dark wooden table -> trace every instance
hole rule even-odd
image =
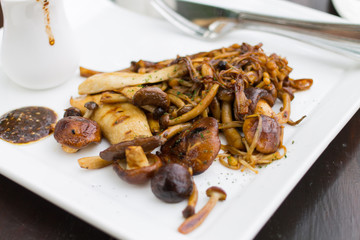
[[[256,237],[256,240],[269,239],[333,239],[360,240],[360,111],[358,111],[344,128],[332,142],[263,228]],[[0,174],[0,239],[10,240],[14,239],[59,240],[83,239],[92,240],[113,239],[111,237],[20,186]],[[298,3],[330,13],[336,14],[330,0],[290,0]]]

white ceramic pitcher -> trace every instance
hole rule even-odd
[[[63,0],[1,0],[4,17],[4,29],[1,50],[1,63],[3,71],[15,82],[24,87],[32,89],[45,89],[54,87],[60,85],[73,76],[78,67],[79,57],[79,52],[77,49],[75,40],[64,11]]]

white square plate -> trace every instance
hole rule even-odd
[[[132,186],[120,180],[111,168],[96,170],[85,170],[78,167],[77,158],[96,155],[109,145],[105,142],[74,154],[65,154],[51,136],[36,143],[18,146],[0,140],[0,173],[93,225],[117,238],[136,239],[252,239],[330,142],[359,108],[360,104],[360,67],[358,63],[331,53],[296,41],[273,35],[245,30],[233,32],[219,41],[205,42],[185,36],[171,25],[163,20],[151,18],[126,11],[106,1],[77,0],[72,4],[67,3],[70,22],[76,27],[82,59],[81,65],[89,68],[107,71],[129,67],[130,61],[142,59],[155,61],[217,48],[243,42],[254,44],[261,42],[266,53],[276,53],[287,58],[290,66],[294,68],[292,78],[314,78],[314,83],[310,91],[297,93],[292,105],[292,119],[296,120],[305,114],[307,117],[298,127],[285,126],[285,144],[288,149],[287,157],[260,169],[258,174],[229,170],[215,161],[209,170],[195,178],[199,191],[198,210],[206,201],[205,190],[212,185],[221,186],[228,194],[228,199],[218,204],[201,227],[186,236],[178,233],[177,228],[183,221],[181,212],[186,205],[186,201],[176,204],[165,204],[153,196],[148,183],[144,186]],[[54,109],[61,118],[64,108],[69,107],[70,96],[77,96],[77,88],[83,79],[76,76],[65,84],[57,88],[43,91],[30,91],[17,86],[0,71],[0,114],[16,108],[32,105],[44,106]],[[291,16],[295,13],[304,18],[338,21],[335,17],[283,1],[269,0],[243,1],[220,1],[223,6],[235,8],[246,6],[246,10],[256,9],[274,14]],[[90,8],[81,8],[85,5]]]

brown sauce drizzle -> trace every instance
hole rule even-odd
[[[50,22],[50,17],[49,8],[50,0],[36,0],[37,2],[41,2],[43,6],[42,7],[44,13],[45,25],[45,29],[49,39],[49,43],[51,46],[55,44],[55,39],[51,29]]]
[[[32,106],[30,107],[25,107],[13,110],[7,113],[0,117],[0,138],[6,141],[11,143],[20,144],[32,142],[39,140],[51,134],[54,130],[55,125],[57,118],[56,113],[52,110],[48,108],[42,107]]]

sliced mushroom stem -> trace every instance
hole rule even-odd
[[[150,105],[145,105],[140,107],[145,110],[146,110],[151,113],[154,113],[156,108],[156,106]]]
[[[191,127],[192,124],[190,123],[182,123],[184,124],[180,124],[173,126],[172,126],[168,128],[161,133],[160,134],[161,138],[165,139],[169,139],[171,138],[178,133],[183,131]]]
[[[230,145],[238,149],[245,149],[245,148],[242,142],[240,133],[234,128],[226,128],[222,130],[229,145]],[[227,101],[223,101],[222,104],[222,108],[221,117],[222,123],[226,124],[227,123],[233,122],[232,115],[232,110],[231,102]]]
[[[196,101],[194,101],[188,96],[182,93],[181,92],[174,89],[170,89],[166,92],[169,94],[174,94],[172,95],[176,96],[182,100],[183,100],[193,105],[194,106],[196,105]]]
[[[276,114],[274,118],[278,121],[279,124],[284,124],[288,122],[290,118],[291,105],[290,107],[291,99],[290,94],[289,94],[286,92],[282,92],[282,96],[281,97],[283,102],[283,106],[281,111],[277,114]]]
[[[160,132],[160,125],[158,120],[155,120],[153,114],[149,113],[148,112],[147,117],[148,123],[151,131],[154,135],[155,134]]]
[[[63,150],[64,151],[68,153],[76,153],[79,149],[72,148],[66,145],[63,145],[61,146]]]
[[[208,113],[209,111],[207,107],[201,114],[201,115],[203,118],[208,117]]]
[[[219,87],[219,84],[214,84],[209,90],[208,94],[201,100],[199,104],[196,105],[193,109],[186,113],[174,119],[169,120],[168,125],[170,126],[186,122],[198,116],[199,115],[209,106],[213,99],[215,97]]]
[[[95,110],[96,109],[98,108],[98,104],[93,101],[92,101],[85,103],[84,107],[86,108],[86,111],[84,115],[82,116],[85,118],[86,118],[90,119],[92,115]]]
[[[89,77],[99,73],[103,73],[102,72],[89,69],[85,68],[80,66],[80,76],[85,77]]]
[[[223,129],[236,128],[241,128],[243,125],[243,121],[233,121],[225,123],[220,123],[219,125],[219,129]]]
[[[85,157],[78,159],[79,166],[82,168],[89,169],[98,169],[111,165],[112,163],[113,162],[104,160],[98,156],[93,156],[91,157]]]
[[[93,110],[86,110],[85,114],[82,116],[85,118],[90,118],[93,113]]]
[[[218,187],[211,187],[207,189],[206,193],[210,198],[203,208],[198,212],[192,216],[188,218],[182,223],[178,229],[179,233],[186,234],[191,232],[201,225],[206,218],[219,200],[222,201],[226,199],[226,195],[225,191]]]
[[[245,94],[244,89],[245,88],[244,85],[243,81],[238,81],[236,85],[235,86],[235,93],[234,110],[235,108],[234,114],[236,119],[238,120],[242,120],[243,116],[249,112],[249,106],[251,102],[248,99]]]
[[[141,146],[129,146],[125,149],[125,153],[127,164],[127,165],[126,169],[128,170],[140,168],[149,166],[149,163],[147,158]]]
[[[131,184],[143,184],[153,177],[154,174],[162,165],[160,158],[154,154],[148,153],[146,156],[148,162],[147,166],[132,168],[128,168],[125,162],[122,158],[113,162],[113,168],[120,178],[125,181]],[[127,161],[132,161],[132,160],[128,158],[132,156],[127,156]]]
[[[183,86],[188,87],[192,87],[193,85],[193,83],[189,81],[186,81],[182,79],[180,79],[179,82],[180,85]]]
[[[182,211],[183,217],[186,218],[190,217],[195,214],[195,209],[198,199],[198,190],[194,181],[193,182],[193,189],[190,196],[188,200],[188,204],[186,208]]]
[[[215,119],[220,120],[221,118],[221,110],[220,103],[217,97],[215,96],[211,103],[209,107],[210,107],[210,110],[212,114]]]
[[[202,76],[206,76],[213,77],[213,72],[210,66],[206,63],[204,63],[203,65],[202,63],[201,70],[201,74]]]
[[[290,118],[287,123],[288,124],[292,126],[295,126],[299,124],[303,120],[306,118],[306,115],[303,116],[299,119],[295,121],[292,121]]]
[[[184,106],[186,104],[183,101],[183,100],[176,96],[172,94],[168,94],[169,98],[171,103],[175,105],[176,107],[180,108]]]
[[[162,91],[167,91],[165,90],[169,87],[168,86],[167,82],[162,82],[160,88]]]

